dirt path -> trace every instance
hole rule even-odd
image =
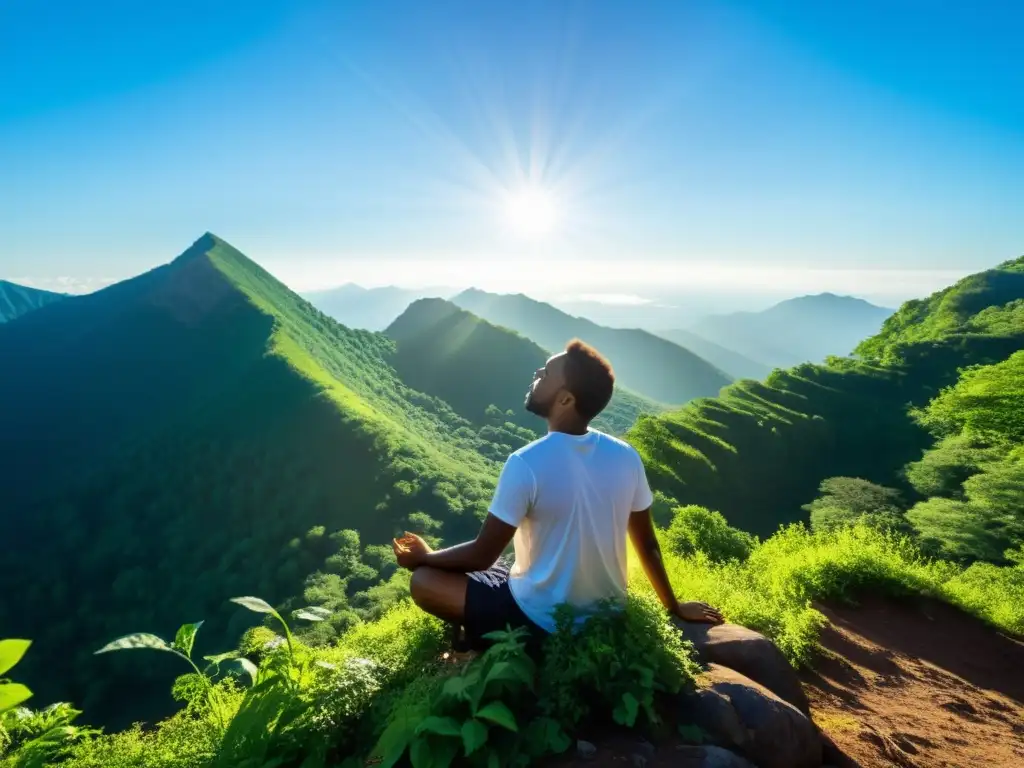
[[[833,623],[822,634],[823,655],[812,670],[801,675],[812,703],[813,718],[848,758],[850,766],[918,768],[1024,766],[1024,643],[1000,634],[947,605],[933,601],[902,603],[869,598],[856,607],[817,606]]]

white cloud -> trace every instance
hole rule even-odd
[[[9,282],[29,287],[61,293],[78,294],[84,294],[93,292],[118,281],[116,278],[98,277],[77,277],[73,276],[39,277],[11,277]]]

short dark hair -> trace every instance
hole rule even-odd
[[[611,364],[597,350],[579,339],[575,339],[566,346],[565,376],[567,388],[575,397],[575,407],[578,414],[588,422],[597,416],[608,405],[613,393],[615,378]]]

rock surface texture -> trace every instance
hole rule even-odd
[[[806,715],[765,687],[731,669],[711,663],[709,671],[700,678],[698,692],[682,697],[680,719],[692,722],[708,733],[714,743],[742,755],[760,768],[819,768],[822,764],[822,740],[817,728]]]
[[[762,634],[736,624],[711,625],[677,620],[676,624],[688,640],[692,642],[702,664],[716,664],[734,670],[758,683],[805,714],[809,714],[809,703],[798,676],[776,645]]]

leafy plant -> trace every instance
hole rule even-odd
[[[610,714],[617,723],[632,727],[642,712],[651,725],[660,722],[654,706],[657,693],[676,693],[692,682],[698,668],[692,658],[692,646],[684,640],[656,601],[649,597],[631,594],[623,608],[606,602],[579,627],[575,613],[567,606],[560,606],[556,613],[557,631],[546,641],[539,694],[543,711],[568,729],[586,717]]]
[[[213,768],[263,768],[268,765],[279,765],[304,753],[303,768],[315,768],[325,763],[328,741],[322,738],[315,741],[302,740],[302,732],[310,728],[318,713],[310,687],[316,677],[331,669],[331,665],[317,663],[306,649],[294,640],[290,627],[278,611],[260,597],[233,597],[231,601],[253,612],[271,616],[282,626],[285,642],[270,641],[260,668],[252,675],[253,686],[247,690],[221,742]],[[307,607],[293,612],[294,617],[310,621],[322,621],[330,616],[330,611],[319,607]]]
[[[468,764],[495,768],[506,765],[522,766],[547,753],[564,751],[571,741],[556,721],[539,713],[534,695],[535,664],[525,651],[524,630],[518,629],[487,634],[494,643],[482,656],[467,665],[460,673],[438,680],[430,695],[400,702],[374,750],[381,758],[381,768],[390,768],[407,752],[414,768],[444,767],[458,757]]]
[[[5,639],[0,641],[0,676],[4,675],[20,661],[31,645],[31,641],[18,639]],[[25,686],[0,677],[0,714],[12,709],[32,697],[32,692]]]
[[[192,659],[192,653],[196,636],[204,621],[183,624],[176,633],[174,642],[169,643],[155,634],[142,632],[126,635],[109,642],[94,653],[99,654],[122,650],[131,650],[148,649],[172,653],[187,662],[195,672],[195,679],[201,684],[208,707],[215,716],[222,730],[226,727],[225,701],[219,694],[210,677],[203,673]],[[255,667],[248,661],[246,670],[255,679]],[[205,657],[211,660],[220,661],[228,658],[230,654],[223,654],[218,657]]]

